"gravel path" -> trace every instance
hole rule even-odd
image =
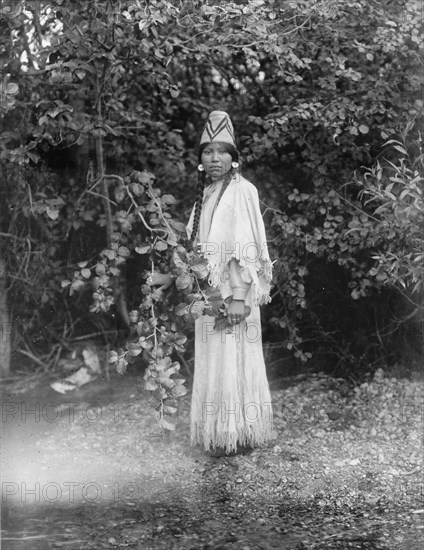
[[[373,380],[356,388],[323,375],[285,379],[284,389],[273,390],[276,439],[266,448],[257,449],[248,456],[214,459],[188,444],[189,395],[181,400],[176,431],[166,436],[158,431],[147,396],[137,391],[137,379],[127,376],[89,385],[67,396],[51,393],[44,382],[22,393],[9,385],[3,393],[2,444],[2,546],[3,550],[92,549],[260,549],[343,549],[348,548],[421,550],[424,538],[423,463],[422,449],[424,384],[420,381],[388,379],[380,370]]]

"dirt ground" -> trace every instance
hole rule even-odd
[[[175,432],[164,434],[159,431],[146,394],[138,390],[138,378],[130,374],[95,381],[65,396],[52,391],[45,378],[27,378],[4,385],[2,405],[2,550],[94,549],[210,549],[294,549],[387,549],[422,550],[424,538],[423,461],[422,449],[424,381],[388,378],[379,370],[374,378],[359,386],[323,375],[290,377],[272,383],[272,395],[275,418],[275,439],[271,444],[248,455],[216,459],[189,445],[189,394],[181,399]]]

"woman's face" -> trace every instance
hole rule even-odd
[[[226,174],[230,171],[232,162],[232,157],[230,153],[226,151],[222,143],[216,142],[212,142],[205,147],[201,155],[201,161],[205,169],[206,174],[214,181],[221,179]]]

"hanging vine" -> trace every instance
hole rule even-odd
[[[144,376],[144,389],[151,391],[156,401],[156,408],[160,426],[171,431],[175,426],[167,419],[176,412],[176,399],[186,394],[185,380],[180,373],[180,364],[174,356],[184,352],[189,324],[203,314],[210,315],[212,324],[226,324],[222,298],[218,290],[212,288],[207,284],[208,270],[206,260],[195,252],[185,237],[185,226],[171,215],[171,207],[177,202],[171,194],[162,194],[160,189],[154,186],[154,176],[148,172],[134,171],[124,178],[116,175],[104,175],[109,179],[115,179],[118,184],[114,190],[114,202],[119,207],[112,213],[113,229],[110,246],[102,250],[97,261],[91,264],[87,261],[79,263],[72,280],[63,280],[63,287],[69,287],[71,295],[91,283],[93,290],[92,312],[106,312],[115,305],[112,281],[117,279],[126,260],[135,253],[144,256],[148,267],[142,275],[141,293],[143,298],[138,308],[129,312],[130,334],[125,347],[111,352],[109,360],[121,374],[125,374],[128,364],[140,355],[146,364]],[[161,284],[153,286],[146,280],[153,275]]]

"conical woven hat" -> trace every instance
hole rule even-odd
[[[229,115],[224,111],[212,111],[209,116],[200,139],[200,145],[213,142],[221,142],[228,143],[236,147],[235,140],[234,129]]]

